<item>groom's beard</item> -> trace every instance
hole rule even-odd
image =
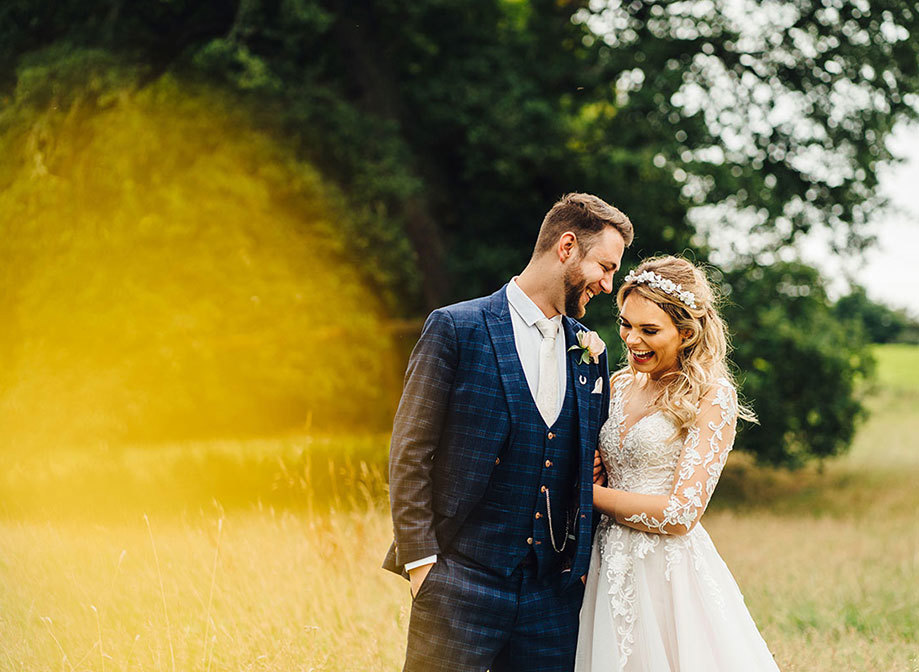
[[[575,266],[566,271],[563,278],[564,282],[565,298],[565,314],[576,319],[582,318],[586,311],[582,305],[581,300],[586,290],[586,282],[583,274],[579,266]]]

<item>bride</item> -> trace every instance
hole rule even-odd
[[[628,349],[628,366],[612,376],[611,415],[601,431],[599,451],[608,476],[607,485],[594,485],[594,507],[602,514],[594,544],[582,608],[575,671],[687,672],[753,672],[778,670],[744,603],[742,593],[699,521],[713,492],[733,442],[737,416],[755,422],[753,412],[739,404],[726,364],[727,340],[725,327],[715,308],[713,292],[704,274],[687,260],[669,256],[646,260],[627,276],[616,297],[620,313],[620,335]]]

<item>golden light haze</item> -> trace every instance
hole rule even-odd
[[[127,86],[105,96],[81,96],[78,91],[37,105],[26,81],[0,116],[0,346],[0,425],[7,448],[48,449],[87,443],[240,436],[299,429],[308,423],[327,432],[345,424],[350,431],[385,425],[394,377],[391,340],[383,329],[381,301],[360,280],[359,260],[352,260],[339,226],[347,214],[340,198],[310,166],[291,157],[274,138],[253,129],[244,115],[215,93],[165,77],[139,91]]]

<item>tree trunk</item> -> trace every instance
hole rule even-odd
[[[336,37],[342,45],[345,57],[351,60],[350,71],[356,75],[362,98],[359,103],[368,113],[395,121],[402,129],[406,121],[401,109],[398,79],[385,55],[374,38],[372,9],[367,11],[357,3],[351,3],[347,15],[338,19],[334,29]],[[450,280],[446,264],[446,248],[442,231],[438,222],[432,214],[431,180],[424,179],[425,193],[410,196],[401,203],[399,213],[404,221],[408,238],[417,256],[425,308],[431,310],[444,304],[450,295]],[[409,171],[420,176],[418,157],[414,157]]]

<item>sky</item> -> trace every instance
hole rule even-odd
[[[854,280],[865,287],[870,297],[896,308],[905,308],[915,317],[919,317],[919,124],[910,126],[902,125],[895,128],[888,142],[888,146],[894,155],[905,159],[902,163],[886,167],[880,173],[880,192],[890,199],[892,208],[887,212],[879,212],[872,220],[872,227],[878,239],[875,246],[859,257],[843,260],[833,255],[826,242],[815,236],[803,245],[801,251],[803,258],[822,269],[831,290],[844,291],[843,275],[848,272]]]
[[[873,247],[857,256],[842,258],[832,251],[828,232],[816,229],[793,249],[784,250],[790,255],[796,256],[822,270],[830,297],[835,299],[849,290],[849,279],[865,287],[871,298],[895,308],[903,308],[919,319],[919,123],[897,125],[888,141],[888,149],[903,161],[879,171],[880,192],[890,200],[890,208],[876,213],[871,219],[871,230],[878,239]],[[722,7],[747,40],[766,41],[770,33],[788,26],[798,18],[792,3],[757,3],[751,0],[730,0]],[[729,263],[736,253],[758,248],[756,233],[752,235],[739,216],[732,215],[736,226],[728,227],[706,225],[706,218],[719,212],[717,206],[708,212],[703,208],[697,208],[696,228],[703,233],[713,252],[711,258],[714,263]],[[717,89],[713,91],[685,92],[688,108],[709,106],[718,113]],[[774,117],[759,122],[774,125],[800,115],[800,107],[777,104],[769,111]],[[729,85],[723,93],[722,108],[728,110],[736,107],[737,101]],[[845,99],[837,101],[840,115],[845,115]],[[858,112],[858,104],[848,112]]]
[[[894,156],[903,160],[879,169],[879,190],[889,201],[889,207],[872,214],[870,228],[877,241],[866,251],[856,255],[842,256],[832,251],[831,236],[825,229],[816,228],[792,247],[784,250],[783,259],[797,258],[820,269],[831,300],[850,292],[850,280],[863,286],[871,298],[894,308],[903,309],[919,320],[919,124],[896,126],[888,141],[888,146]],[[700,214],[694,223],[712,249],[711,260],[715,265],[730,265],[739,253],[744,254],[762,244],[737,217],[737,226],[719,226],[717,217],[718,205],[707,212],[705,208],[695,209]],[[770,237],[768,231],[763,236]]]
[[[907,159],[903,164],[884,171],[881,184],[883,191],[904,212],[884,217],[879,217],[877,222],[878,246],[868,254],[862,282],[873,298],[887,302],[894,306],[907,308],[914,316],[919,316],[919,125],[899,128],[892,139],[890,146],[894,153]]]

